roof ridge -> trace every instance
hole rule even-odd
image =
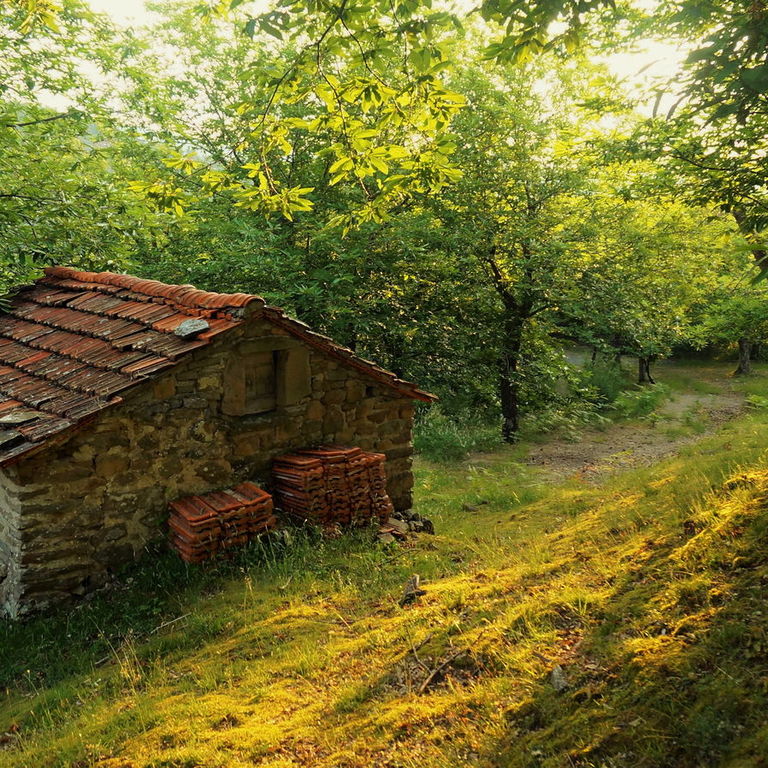
[[[128,275],[109,272],[90,272],[77,270],[71,267],[54,266],[43,269],[46,276],[112,286],[125,289],[151,297],[165,299],[179,306],[191,308],[199,308],[213,310],[241,309],[252,303],[256,303],[263,307],[267,304],[262,297],[253,294],[237,293],[233,294],[204,291],[192,285],[173,285],[154,280],[144,279]]]

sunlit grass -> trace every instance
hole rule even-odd
[[[5,630],[3,672],[7,693],[0,709],[0,731],[13,730],[0,754],[2,768],[254,766],[459,766],[687,766],[721,764],[758,766],[768,747],[763,721],[768,705],[768,614],[763,605],[768,578],[768,462],[768,413],[754,412],[660,464],[616,475],[595,488],[574,480],[561,485],[545,483],[510,450],[453,465],[418,463],[416,509],[434,520],[439,534],[400,548],[379,548],[366,531],[329,541],[302,534],[287,549],[256,551],[216,570],[189,571],[163,559],[132,575],[156,601],[143,608],[134,589],[110,594],[72,613]],[[411,607],[398,605],[404,582],[414,571],[422,576],[428,593]],[[562,668],[568,687],[558,692],[550,680],[555,665]]]

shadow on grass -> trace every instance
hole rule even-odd
[[[86,672],[116,657],[117,651],[127,639],[130,643],[151,635],[183,616],[185,645],[194,647],[220,633],[232,617],[226,612],[192,610],[199,599],[225,590],[231,583],[253,577],[262,582],[280,582],[292,577],[324,572],[336,566],[345,553],[357,550],[369,552],[375,559],[382,551],[371,547],[372,532],[366,529],[351,532],[336,540],[323,539],[318,530],[310,528],[292,528],[288,538],[265,536],[236,551],[231,558],[201,565],[188,565],[162,544],[147,548],[140,560],[122,569],[108,588],[85,599],[16,621],[0,621],[0,688],[39,691],[71,676]]]
[[[768,614],[764,596],[768,581],[768,473],[722,495],[712,510],[652,531],[645,556],[622,574],[578,647],[578,653],[565,668],[570,687],[558,693],[547,678],[540,681],[530,697],[506,714],[506,733],[485,751],[485,764],[502,767],[539,766],[543,768],[645,766],[652,768],[699,768],[718,765],[761,766],[768,764]]]

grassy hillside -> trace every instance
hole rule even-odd
[[[768,412],[754,411],[653,467],[631,470],[593,486],[574,480],[557,486],[518,462],[519,450],[447,466],[418,464],[417,510],[433,518],[439,533],[398,548],[373,547],[366,531],[331,541],[298,534],[290,548],[255,548],[233,563],[210,569],[188,569],[166,555],[126,576],[126,587],[68,612],[1,629],[0,767],[194,768],[269,766],[428,768],[456,766],[763,766],[768,747]],[[420,573],[427,593],[410,606],[397,604],[410,574]]]

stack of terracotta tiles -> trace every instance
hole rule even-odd
[[[274,490],[279,506],[287,516],[295,520],[308,521],[322,526],[363,524],[373,519],[386,520],[394,511],[386,490],[385,458],[383,454],[365,452],[358,448],[347,448],[336,446],[324,446],[316,449],[305,449],[276,458],[273,465]]]
[[[190,496],[171,502],[169,522],[171,544],[186,562],[199,563],[209,559],[221,552],[245,543],[254,536],[274,528],[276,520],[273,514],[273,497],[251,482],[245,482],[233,488],[197,496]]]

